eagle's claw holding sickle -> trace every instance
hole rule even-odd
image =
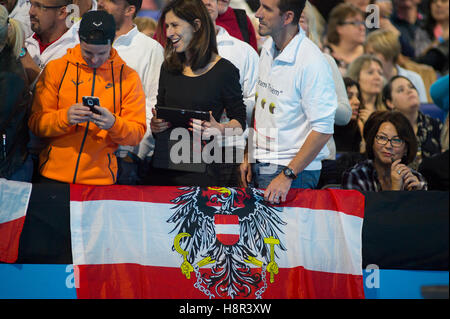
[[[183,256],[184,260],[180,267],[182,272],[186,277],[186,279],[190,279],[191,275],[191,272],[195,270],[194,269],[192,265],[187,261],[187,258],[188,252],[181,249],[179,242],[180,242],[181,238],[186,237],[190,237],[191,235],[187,233],[180,233],[175,237],[174,242],[174,246],[176,251]]]
[[[182,255],[184,260],[180,267],[182,274],[186,276],[186,280],[191,278],[191,272],[195,270],[194,269],[192,265],[188,262],[187,258],[188,252],[181,249],[179,242],[180,242],[181,238],[186,237],[190,237],[192,236],[188,233],[180,233],[175,237],[174,242],[174,247],[177,252]],[[202,267],[208,264],[216,262],[211,257],[207,257],[196,264],[200,267]]]

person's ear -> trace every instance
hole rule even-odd
[[[391,100],[386,100],[385,103],[389,110],[393,110],[395,109],[394,105]]]
[[[201,23],[200,18],[199,20],[198,18],[193,21],[194,32],[196,32],[200,29],[201,25]]]
[[[288,25],[291,24],[294,18],[294,12],[289,10],[284,13],[283,12],[284,22],[283,20],[284,24],[284,25]]]
[[[125,10],[126,14],[132,17],[133,17],[136,11],[136,7],[133,5],[129,5]]]

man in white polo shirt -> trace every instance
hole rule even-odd
[[[284,201],[290,188],[315,188],[320,176],[321,162],[328,154],[326,143],[333,133],[334,118],[337,106],[337,99],[331,69],[319,48],[310,41],[299,26],[299,19],[305,5],[305,0],[260,0],[260,6],[255,15],[259,20],[258,32],[262,36],[271,36],[265,42],[260,55],[258,79],[256,91],[257,97],[255,109],[253,145],[249,145],[249,156],[241,166],[241,178],[245,184],[253,180],[255,187],[265,188],[265,199],[273,203]]]

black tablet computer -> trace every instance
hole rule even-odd
[[[209,112],[183,109],[171,107],[167,107],[157,106],[156,108],[157,118],[163,119],[168,122],[169,122],[174,126],[183,126],[187,127],[190,119],[197,119],[206,121],[210,121],[210,116]]]

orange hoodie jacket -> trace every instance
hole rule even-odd
[[[119,56],[114,48],[111,49],[110,57],[103,65],[96,69],[89,68],[82,57],[79,44],[74,49],[69,49],[66,55],[59,59],[49,62],[37,82],[29,124],[30,128],[35,135],[47,139],[49,145],[41,152],[39,170],[42,176],[59,181],[70,183],[98,185],[109,185],[116,183],[117,169],[117,162],[114,152],[119,145],[137,145],[143,137],[146,129],[145,96],[139,76],[134,70],[127,66]],[[116,118],[114,125],[108,130],[103,130],[97,127],[94,123],[88,122],[76,125],[69,124],[67,114],[69,107],[82,101],[82,96],[95,96],[99,98],[101,106],[106,108],[114,114]]]

